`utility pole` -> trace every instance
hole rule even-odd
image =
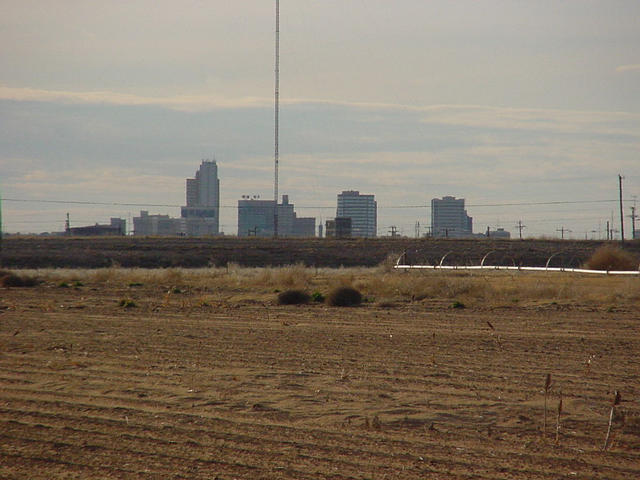
[[[415,228],[415,238],[420,238],[420,222],[418,221],[416,221]]]
[[[623,194],[622,181],[624,177],[620,174],[618,175],[619,179],[619,194],[620,212],[621,228],[620,226],[621,236],[621,244],[624,244],[624,226],[623,203]]]
[[[561,232],[561,239],[564,239],[564,236],[565,232],[569,233],[573,232],[571,230],[567,229],[563,226],[561,228],[557,229],[556,230],[556,231]]]
[[[68,212],[67,212],[66,216],[65,227],[65,232],[67,235],[71,235],[70,222],[70,216]]]
[[[274,137],[274,237],[278,237],[278,202],[279,198],[278,189],[279,177],[278,179],[279,157],[279,55],[279,0],[276,0],[276,21],[275,44],[275,83],[274,106],[274,118],[275,122]]]
[[[609,240],[611,239],[610,224],[609,220],[607,220],[606,224],[607,240]]]
[[[636,239],[636,235],[635,220],[637,217],[635,213],[635,205],[631,207],[631,213],[630,217],[632,220],[632,239]]]
[[[522,235],[522,231],[525,227],[526,229],[526,225],[523,225],[521,220],[519,220],[518,223],[518,225],[516,225],[516,229],[517,227],[519,231],[519,239],[521,240],[523,239]]]

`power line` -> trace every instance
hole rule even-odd
[[[52,204],[86,205],[103,206],[151,207],[179,208],[183,205],[175,204],[132,203],[130,202],[105,202],[73,200],[30,199],[4,198],[5,202],[39,203]],[[565,205],[614,203],[618,201],[617,199],[610,200],[571,200],[557,201],[535,202],[514,202],[483,204],[467,204],[465,208],[494,207],[521,206]],[[378,205],[378,209],[411,209],[420,208],[431,209],[430,205],[426,204],[420,205]],[[336,209],[335,205],[301,205],[295,204],[296,209]],[[219,208],[238,208],[238,205],[220,205]]]

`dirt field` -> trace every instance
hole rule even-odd
[[[0,260],[2,266],[10,268],[101,268],[114,266],[151,268],[170,267],[199,268],[213,266],[221,267],[231,263],[247,267],[280,266],[299,264],[316,267],[333,267],[377,266],[391,255],[395,259],[405,252],[405,261],[416,264],[438,264],[445,254],[447,265],[479,265],[483,257],[490,253],[486,264],[537,266],[544,266],[551,256],[550,266],[563,267],[579,267],[602,245],[617,245],[618,242],[554,240],[447,239],[427,238],[418,239],[381,237],[372,239],[357,238],[340,240],[321,238],[288,239],[220,237],[31,237],[11,236],[3,239]],[[640,260],[640,241],[626,241],[625,249]]]
[[[367,302],[361,307],[341,308],[320,305],[276,306],[273,284],[267,282],[257,295],[252,284],[191,282],[188,275],[177,274],[140,282],[114,273],[53,273],[38,287],[0,289],[0,478],[33,479],[322,479],[475,479],[640,478],[640,316],[637,305],[640,280],[601,279],[599,285],[613,295],[600,302],[557,297],[487,302],[460,297],[468,308],[453,308],[453,297],[445,295],[411,300],[409,295]],[[616,409],[610,449],[603,452],[611,402],[617,388],[623,401]],[[546,439],[543,435],[545,377],[552,374]],[[315,272],[310,288],[326,289],[329,273]],[[563,405],[556,443],[556,420],[560,393]],[[572,286],[587,280],[567,276]]]

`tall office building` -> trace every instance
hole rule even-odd
[[[453,238],[468,237],[473,236],[472,227],[472,217],[469,217],[465,209],[465,199],[457,199],[452,196],[445,196],[440,199],[432,199],[431,204],[431,231],[433,236],[438,237],[449,237]]]
[[[375,196],[370,194],[360,194],[359,191],[344,191],[337,196],[337,208],[336,217],[342,217],[351,218],[351,236],[356,237],[376,237],[377,233],[377,204],[375,200]]]
[[[186,206],[181,207],[181,216],[184,220],[186,229],[186,235],[190,236],[207,235],[217,235],[219,232],[219,215],[220,205],[219,200],[220,196],[219,187],[218,169],[216,161],[203,160],[198,171],[196,173],[194,178],[186,179]]]

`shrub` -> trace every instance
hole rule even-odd
[[[305,304],[309,302],[311,298],[308,294],[303,291],[299,290],[287,290],[278,294],[278,304],[282,305],[286,305]]]
[[[619,248],[611,246],[604,246],[597,249],[587,261],[585,265],[588,269],[601,270],[626,271],[638,270],[638,260],[630,253]]]
[[[354,306],[359,305],[362,301],[362,296],[359,291],[352,287],[338,287],[331,291],[327,298],[327,303],[332,306]]]
[[[38,285],[38,278],[22,275],[18,275],[10,271],[0,270],[0,286],[7,287],[32,287]]]
[[[311,298],[314,302],[321,303],[325,301],[325,297],[322,293],[318,292],[314,292],[311,296]]]
[[[466,308],[465,304],[459,301],[455,301],[452,305],[452,308],[455,309],[462,309]]]
[[[120,307],[125,308],[133,308],[137,306],[135,302],[132,299],[124,298],[120,300],[119,305]]]

